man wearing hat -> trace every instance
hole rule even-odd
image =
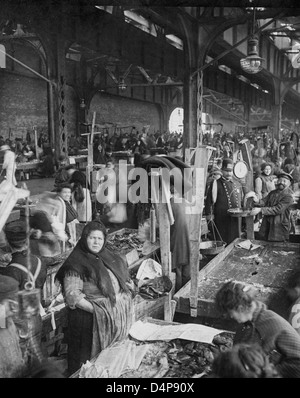
[[[0,151],[4,152],[4,156],[2,168],[2,173],[4,169],[5,171],[6,169],[6,180],[10,182],[16,187],[17,183],[15,176],[16,167],[15,154],[10,148],[9,145],[5,144],[0,147]]]
[[[281,172],[278,176],[276,187],[277,188],[273,190],[265,197],[260,200],[256,197],[254,197],[255,206],[259,206],[252,210],[252,216],[261,213],[263,216],[262,224],[257,235],[259,240],[272,241],[276,241],[280,242],[289,240],[290,229],[291,227],[290,219],[291,205],[294,203],[293,192],[290,188],[293,181],[293,179],[289,173]]]
[[[294,192],[298,189],[300,180],[300,175],[299,168],[300,167],[296,166],[294,159],[288,158],[284,161],[283,171],[289,174],[290,174],[293,179],[293,183],[291,184],[291,188]]]
[[[239,219],[236,217],[231,217],[227,211],[231,208],[241,208],[243,193],[243,188],[241,183],[233,177],[233,160],[230,158],[224,158],[222,164],[222,169],[221,167],[222,174],[221,178],[212,181],[211,185],[208,188],[205,203],[205,214],[207,215],[207,219],[211,219],[213,214],[216,228],[221,236],[222,240],[228,244],[240,235],[240,228]]]

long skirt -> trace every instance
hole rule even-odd
[[[134,318],[133,304],[131,294],[122,293],[117,295],[116,303],[113,307],[108,298],[102,298],[91,300],[94,310],[93,314],[78,308],[74,309],[68,309],[68,331],[67,335],[68,341],[68,372],[69,376],[75,372],[88,360],[90,360],[100,352],[114,342],[119,341],[128,336],[128,332],[133,322]]]
[[[91,355],[93,332],[93,314],[78,308],[74,309],[68,309],[68,329],[67,333],[68,351],[67,357],[68,361],[68,374],[69,376],[76,372],[86,361],[91,359]]]

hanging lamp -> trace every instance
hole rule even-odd
[[[243,70],[248,73],[251,74],[255,74],[259,72],[263,69],[263,65],[264,59],[259,56],[258,51],[258,46],[259,42],[257,37],[254,33],[255,23],[255,8],[254,6],[253,15],[252,33],[248,41],[248,53],[247,57],[240,60],[240,64]]]

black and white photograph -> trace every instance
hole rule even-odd
[[[121,393],[141,396],[148,393],[200,393],[209,379],[300,378],[300,3],[294,0],[0,0],[0,379],[98,379],[98,393]]]

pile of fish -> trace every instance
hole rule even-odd
[[[215,357],[221,352],[232,348],[234,333],[224,332],[214,337],[213,344],[195,342],[179,339],[175,339],[169,342],[161,341],[150,343],[146,354],[143,359],[141,364],[137,370],[128,372],[122,375],[121,378],[155,378],[159,377],[170,378],[195,378],[200,377],[204,374],[209,375],[211,372],[211,367]]]
[[[223,333],[214,337],[213,344],[209,344],[197,342],[189,342],[182,340],[173,340],[173,346],[171,346],[165,351],[168,356],[169,369],[164,377],[173,378],[185,378],[196,377],[199,375],[204,373],[209,375],[211,371],[211,366],[216,355],[221,351],[226,351],[232,347],[233,338],[233,334],[227,333]]]
[[[133,231],[124,231],[126,232],[108,235],[107,243],[106,247],[111,250],[120,252],[124,254],[126,254],[131,251],[135,249],[138,251],[139,257],[143,256],[142,255],[143,243],[137,237],[138,233],[137,231],[131,232]]]

